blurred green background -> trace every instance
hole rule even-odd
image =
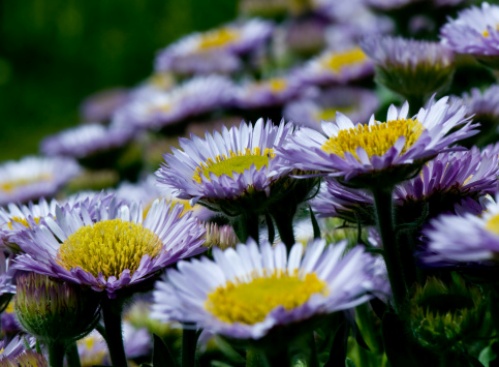
[[[40,141],[45,135],[55,133],[64,128],[76,125],[79,121],[78,110],[81,100],[91,94],[107,88],[134,86],[152,73],[153,58],[158,50],[181,36],[191,32],[205,30],[234,19],[237,11],[237,0],[125,0],[34,0],[10,1],[0,1],[0,160],[17,159],[25,155],[37,153]]]

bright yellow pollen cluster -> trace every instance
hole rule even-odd
[[[80,228],[66,239],[59,249],[57,256],[58,263],[68,270],[79,267],[95,276],[101,274],[107,277],[113,276],[118,277],[124,270],[129,269],[132,275],[138,267],[143,256],[148,254],[152,259],[159,254],[163,246],[162,242],[156,234],[139,224],[118,219],[99,221],[93,225],[84,226]]]
[[[239,34],[236,30],[228,28],[223,28],[211,31],[207,33],[202,36],[198,46],[202,50],[207,50],[215,48],[219,48],[227,45],[239,39]]]
[[[337,112],[341,112],[345,114],[353,111],[355,109],[351,106],[347,106],[349,107],[344,107],[326,108],[319,111],[315,114],[315,118],[318,120],[323,121],[334,121],[336,118],[336,114]]]
[[[344,67],[362,63],[369,59],[364,52],[359,48],[354,48],[342,52],[330,54],[329,56],[325,57],[321,60],[321,64],[325,67],[331,70],[336,73],[340,72]]]
[[[418,139],[424,130],[424,126],[416,119],[400,119],[374,125],[367,125],[359,124],[353,128],[340,130],[336,136],[332,136],[323,144],[322,149],[326,152],[344,157],[346,152],[350,152],[358,159],[356,151],[358,147],[364,148],[369,157],[376,156],[382,156],[390,149],[402,135],[406,138],[404,146],[401,153],[407,151]]]
[[[259,147],[257,147],[252,150],[248,148],[241,152],[230,152],[230,156],[224,155],[216,156],[214,159],[210,158],[208,160],[197,167],[192,178],[197,182],[201,184],[203,176],[209,179],[211,173],[218,177],[225,175],[232,177],[234,172],[240,174],[249,169],[253,164],[258,171],[269,164],[269,160],[275,156],[273,149],[269,148],[265,148],[263,153]]]
[[[284,270],[277,270],[266,276],[256,276],[249,282],[229,282],[223,286],[219,287],[209,294],[205,304],[205,309],[222,321],[229,323],[240,323],[251,325],[263,321],[270,312],[277,307],[282,306],[287,310],[291,310],[305,304],[313,294],[327,295],[328,291],[327,284],[316,276],[315,272],[300,276],[296,271],[291,274]]]
[[[486,38],[490,37],[490,31],[489,33],[488,29],[486,29],[482,32],[482,36]],[[498,30],[499,32],[499,24],[497,24],[495,28],[497,32]]]
[[[20,187],[26,186],[32,184],[43,181],[50,181],[52,178],[52,176],[47,174],[42,174],[37,176],[26,178],[21,178],[14,180],[5,181],[0,183],[0,191],[3,191],[9,193]]]
[[[29,223],[26,218],[18,217],[12,217],[10,222],[7,225],[10,230],[14,229],[13,228],[13,222],[19,223],[28,228],[30,227]],[[34,220],[36,224],[39,224],[40,220],[39,216],[38,218],[37,216]]]
[[[499,235],[499,214],[497,214],[493,216],[486,222],[485,227],[487,230],[495,234]]]
[[[285,79],[281,78],[275,78],[267,81],[267,85],[269,89],[273,92],[280,92],[286,89],[287,85],[287,83]]]

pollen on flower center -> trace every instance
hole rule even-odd
[[[202,36],[198,46],[202,50],[206,50],[215,48],[219,48],[227,45],[239,39],[239,33],[235,30],[228,28],[222,28],[220,29],[209,32]]]
[[[229,156],[225,155],[216,156],[214,159],[210,158],[195,169],[193,179],[200,184],[203,176],[209,179],[211,174],[213,174],[218,177],[225,175],[232,177],[234,172],[240,174],[254,165],[258,171],[269,164],[269,160],[276,156],[272,149],[268,148],[264,149],[263,154],[260,148],[257,147],[252,150],[248,148],[240,152],[230,152]]]
[[[209,293],[204,306],[207,310],[223,322],[234,323],[241,323],[251,325],[263,321],[270,312],[277,307],[282,307],[287,310],[296,308],[306,303],[313,294],[327,295],[327,284],[317,277],[316,273],[309,273],[303,276],[299,275],[297,271],[290,273],[285,270],[275,270],[272,274],[256,276],[248,282],[239,281],[229,282]]]
[[[355,109],[351,106],[347,106],[345,107],[326,108],[319,111],[315,114],[316,119],[322,121],[334,121],[336,118],[336,113],[339,112],[345,113],[345,114],[353,111]]]
[[[365,62],[368,58],[366,54],[361,49],[357,47],[357,48],[350,49],[342,52],[330,54],[330,55],[323,58],[321,64],[325,67],[337,73],[341,71],[344,67]]]
[[[486,38],[490,37],[490,33],[488,29],[486,29],[482,32],[482,36],[485,38]],[[495,27],[495,30],[498,31],[499,31],[499,25],[498,23]]]
[[[93,225],[81,227],[67,238],[60,246],[57,256],[58,263],[68,270],[79,267],[95,276],[101,274],[106,277],[114,276],[118,278],[124,270],[129,269],[131,274],[136,271],[143,256],[147,255],[152,258],[159,254],[163,246],[161,240],[155,233],[139,224],[118,219],[99,221]]]
[[[36,183],[43,181],[50,181],[52,178],[52,176],[48,174],[42,174],[27,178],[22,178],[11,180],[5,181],[0,183],[0,191],[3,191],[9,193],[20,187],[21,187]]]
[[[358,159],[356,151],[359,147],[365,150],[369,157],[375,156],[382,156],[392,147],[401,136],[405,137],[405,142],[401,153],[406,152],[418,139],[424,130],[424,126],[416,119],[400,119],[374,125],[365,125],[359,124],[353,128],[340,130],[336,136],[332,136],[323,144],[322,148],[325,152],[338,155],[344,157],[346,152],[350,153]]]
[[[491,232],[495,234],[499,235],[499,214],[496,214],[486,221],[485,226],[486,229]]]
[[[18,217],[12,217],[10,221],[7,225],[10,230],[13,230],[13,222],[19,223],[23,225],[24,227],[29,228],[30,226],[30,224],[26,218]],[[34,220],[36,224],[39,224],[40,220],[40,217],[35,217]]]

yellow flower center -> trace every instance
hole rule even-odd
[[[161,252],[163,245],[159,237],[153,232],[139,224],[118,219],[111,219],[98,222],[93,225],[83,226],[73,233],[61,244],[57,256],[58,263],[68,270],[79,267],[95,276],[101,274],[106,277],[114,276],[118,278],[123,271],[129,269],[132,275],[138,267],[143,256],[148,254],[152,259]]]
[[[0,191],[3,191],[9,193],[21,187],[30,185],[31,184],[35,184],[39,182],[44,182],[52,180],[52,176],[48,174],[42,174],[27,178],[21,178],[13,180],[5,181],[0,183]]]
[[[488,29],[486,29],[482,32],[482,36],[486,38],[490,37],[490,33]],[[495,29],[497,31],[499,31],[499,24],[496,24]]]
[[[7,225],[10,230],[13,230],[13,222],[19,223],[23,225],[24,227],[28,228],[31,226],[26,218],[18,217],[12,217],[10,222]],[[34,220],[36,224],[39,224],[40,220],[39,216],[38,218],[37,216]]]
[[[487,230],[497,235],[499,235],[499,214],[497,214],[493,216],[486,222],[485,227]]]
[[[322,58],[321,62],[322,66],[331,70],[336,73],[340,72],[344,68],[352,65],[364,63],[368,58],[364,52],[360,48],[356,47],[348,50],[336,53],[331,53],[326,56]]]
[[[401,153],[406,152],[418,139],[424,130],[424,126],[416,119],[400,119],[369,126],[367,125],[359,124],[352,128],[348,129],[340,130],[336,136],[332,136],[323,144],[322,149],[326,152],[344,157],[346,152],[350,152],[354,157],[358,158],[356,151],[358,147],[364,148],[369,157],[375,156],[382,156],[390,149],[401,136],[405,137],[405,143]]]
[[[339,112],[346,114],[353,111],[355,109],[351,106],[348,106],[344,107],[326,108],[319,111],[315,114],[315,119],[321,121],[334,121],[336,118],[336,113]]]
[[[206,33],[207,34],[202,35],[198,46],[200,50],[208,50],[216,48],[220,48],[224,46],[228,45],[239,39],[239,34],[236,30],[229,28],[223,28],[211,31]]]
[[[103,344],[103,340],[97,335],[90,334],[82,339],[78,340],[77,344],[84,349],[84,353],[82,353],[82,366],[87,366],[100,365],[104,363],[105,358],[107,355],[107,350]]]
[[[210,174],[213,174],[218,177],[225,175],[232,177],[234,172],[240,174],[249,169],[254,165],[258,171],[259,170],[268,165],[270,160],[275,156],[273,149],[269,148],[264,149],[263,154],[260,148],[258,146],[252,150],[247,147],[244,151],[236,152],[230,152],[229,156],[225,155],[221,155],[209,159],[196,168],[192,179],[201,184],[203,176],[210,179]]]
[[[301,276],[296,271],[291,274],[285,270],[275,270],[270,274],[262,276],[257,275],[248,282],[241,281],[229,282],[209,293],[205,305],[206,310],[222,321],[229,323],[241,323],[251,325],[263,321],[272,310],[280,306],[287,310],[291,310],[305,304],[313,294],[327,295],[328,291],[326,283],[317,277],[316,273],[311,273]]]

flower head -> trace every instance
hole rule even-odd
[[[190,140],[184,138],[179,140],[181,149],[173,149],[173,153],[164,155],[165,163],[156,173],[159,182],[174,189],[175,193],[178,198],[196,201],[200,200],[209,207],[221,207],[223,199],[229,202],[238,199],[254,197],[255,193],[265,196],[269,196],[271,187],[280,176],[269,177],[276,166],[275,149],[282,144],[291,131],[290,125],[282,123],[275,127],[270,121],[265,123],[261,118],[253,125],[242,122],[240,126],[229,129],[224,127],[221,132],[207,133],[204,140],[193,135]]]
[[[204,230],[190,214],[182,214],[184,208],[180,205],[173,206],[164,200],[156,200],[144,217],[142,207],[134,205],[120,204],[115,201],[101,203],[99,207],[87,208],[83,206],[77,211],[68,210],[63,207],[58,208],[55,218],[47,217],[41,225],[30,231],[23,232],[16,237],[16,241],[26,254],[19,256],[16,262],[16,269],[36,272],[64,280],[89,286],[96,291],[106,291],[111,298],[121,289],[138,284],[151,277],[168,265],[200,251],[203,240]]]
[[[361,44],[362,49],[375,63],[377,81],[392,90],[408,98],[412,96],[427,97],[446,86],[450,82],[454,68],[454,53],[442,43],[426,41],[421,41],[388,36],[366,37]]]
[[[457,53],[473,55],[484,61],[492,60],[499,55],[499,5],[490,5],[484,1],[480,7],[474,6],[460,11],[456,19],[451,20],[441,28],[441,36],[444,43],[445,43]]]
[[[349,46],[340,49],[328,50],[322,53],[322,54],[306,63],[302,68],[297,71],[299,77],[306,83],[314,85],[345,84],[351,81],[363,78],[372,74],[374,70],[372,61],[367,56],[358,46]]]
[[[332,121],[336,120],[336,114],[339,112],[347,116],[353,121],[365,121],[375,112],[379,104],[379,100],[372,91],[355,87],[341,86],[337,86],[325,90],[317,91],[312,96],[293,101],[286,105],[284,111],[284,117],[289,120],[299,125],[304,125],[311,128],[320,129],[320,123],[323,121]]]
[[[41,144],[41,151],[48,156],[64,156],[78,158],[84,158],[88,156],[124,147],[128,143],[133,139],[135,132],[131,129],[115,129],[96,124],[89,124],[68,129],[55,135],[45,138]]]
[[[277,149],[277,155],[286,160],[284,168],[289,170],[289,166],[300,170],[317,171],[325,175],[341,177],[347,182],[356,177],[361,180],[384,174],[390,170],[405,175],[413,174],[421,164],[435,156],[449,145],[473,134],[475,125],[471,124],[470,119],[465,117],[465,110],[462,108],[451,110],[447,96],[437,101],[431,100],[427,108],[421,108],[415,117],[408,117],[408,103],[404,104],[400,110],[391,105],[385,122],[376,121],[373,115],[368,124],[355,124],[344,115],[338,114],[336,122],[322,124],[323,133],[305,128],[298,130],[282,148]],[[400,179],[397,174],[394,179],[400,181],[407,178]]]
[[[102,123],[109,120],[116,109],[122,106],[128,101],[129,95],[129,90],[117,88],[102,91],[87,97],[80,106],[80,115],[83,121],[94,123]]]
[[[233,90],[233,84],[227,77],[212,75],[204,77],[196,77],[168,91],[157,91],[148,93],[144,95],[140,95],[115,113],[111,126],[116,128],[133,127],[144,129],[160,129],[178,123],[186,118],[213,111],[214,109],[222,107],[228,104],[232,96]]]
[[[73,159],[58,157],[42,157],[30,156],[17,161],[9,161],[0,165],[0,205],[5,205],[9,203],[23,203],[32,200],[37,200],[43,197],[51,197],[55,195],[61,187],[74,177],[80,173],[80,167]]]
[[[273,328],[307,320],[317,316],[351,308],[368,300],[372,289],[371,273],[374,259],[357,246],[343,257],[346,246],[346,242],[326,247],[325,241],[316,241],[305,248],[300,244],[294,245],[288,257],[284,244],[280,243],[273,247],[266,242],[259,249],[255,243],[241,244],[235,249],[220,250],[214,249],[214,261],[205,259],[179,263],[178,270],[169,270],[164,280],[157,283],[154,295],[153,315],[161,320],[168,321],[172,320],[195,323],[199,327],[210,332],[241,339],[259,339],[266,335]]]
[[[246,54],[260,48],[263,44],[272,34],[273,27],[270,22],[257,19],[253,19],[245,22],[229,24],[217,29],[202,33],[195,33],[184,38],[160,51],[156,59],[156,71],[171,71],[183,74],[207,73],[216,72],[232,72],[239,69],[241,65],[238,55]]]

